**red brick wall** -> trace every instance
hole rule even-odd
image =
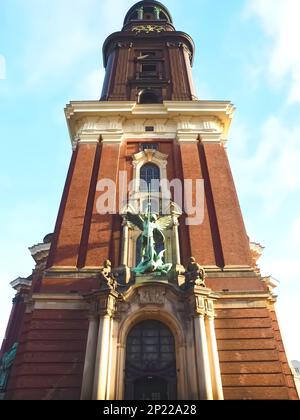
[[[13,400],[60,400],[69,399],[76,400],[80,399],[81,387],[86,345],[88,326],[86,311],[38,310],[26,315],[16,359],[13,366],[7,390],[6,399]]]
[[[246,265],[251,266],[251,259],[249,245],[249,240],[247,236],[232,175],[226,151],[222,145],[216,144],[204,144],[203,147],[211,188],[212,195],[223,255],[225,266],[236,265]]]
[[[266,308],[244,309],[227,309],[217,310],[217,318],[215,322],[223,386],[225,399],[297,399],[291,378],[291,371],[282,361],[282,355],[279,349],[272,320],[270,311]],[[282,348],[282,341],[280,336],[279,347]]]
[[[133,139],[119,144],[81,145],[74,154],[59,214],[54,242],[50,254],[48,265],[80,267],[98,267],[105,259],[110,258],[116,267],[120,264],[121,219],[119,215],[99,215],[96,210],[96,202],[100,194],[96,192],[97,181],[106,177],[117,183],[119,170],[127,170],[128,182],[133,178],[132,156],[139,151],[139,144],[144,141],[151,142],[151,139]],[[251,265],[249,242],[245,229],[233,180],[226,153],[223,147],[217,144],[178,143],[171,140],[160,141],[160,151],[168,155],[167,177],[171,182],[174,178],[195,180],[204,179],[205,192],[204,209],[204,222],[197,226],[186,226],[184,216],[180,221],[180,238],[183,264],[187,264],[188,258],[192,255],[203,265],[223,266],[228,265]]]
[[[24,301],[24,297],[26,296],[26,292],[21,296],[17,296],[12,308],[5,335],[2,345],[0,355],[0,360],[4,353],[9,351],[15,343],[19,341],[20,332],[23,324],[24,316],[26,305]]]
[[[63,208],[64,206],[62,221],[58,227],[59,231],[56,232],[57,240],[52,256],[52,265],[57,266],[62,266],[77,267],[78,258],[86,211],[88,197],[91,181],[97,145],[79,145],[78,148],[75,167],[72,168],[71,183],[67,193],[66,204],[62,203]]]
[[[110,258],[110,254],[112,235],[113,215],[102,215],[98,214],[96,206],[97,200],[101,193],[95,192],[93,208],[93,212],[89,229],[89,235],[85,265],[86,267],[97,267],[103,264],[105,260]],[[120,151],[120,144],[103,144],[102,147],[100,166],[97,179],[98,181],[106,178],[111,180],[116,183],[118,182]]]
[[[207,204],[207,200],[205,198],[204,209],[204,219],[202,225],[191,225],[187,227],[188,234],[190,245],[191,256],[195,257],[197,261],[203,265],[216,265],[215,255],[214,251],[212,233],[209,221]],[[196,201],[195,181],[203,178],[203,174],[199,156],[198,147],[198,143],[184,143],[180,145],[181,160],[182,162],[183,179],[189,180],[187,179],[193,180],[193,205]],[[185,218],[183,222],[185,224]]]

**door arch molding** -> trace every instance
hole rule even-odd
[[[126,364],[126,345],[128,334],[135,325],[146,320],[156,320],[162,322],[169,328],[173,335],[175,340],[176,361],[177,379],[177,398],[180,400],[188,399],[188,394],[187,375],[186,368],[187,364],[186,343],[183,327],[177,318],[172,314],[163,309],[158,309],[158,307],[150,305],[131,314],[119,324],[119,329],[117,351],[118,355],[117,372],[117,385],[116,399],[120,400],[124,399],[125,370]]]

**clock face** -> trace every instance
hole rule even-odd
[[[141,32],[148,33],[153,33],[158,32],[156,33],[164,32],[166,31],[164,27],[163,26],[153,25],[140,25],[138,26],[134,26],[131,30],[137,33],[143,33]]]

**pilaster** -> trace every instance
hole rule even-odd
[[[109,399],[110,390],[109,389],[109,379],[108,375],[111,370],[111,364],[114,362],[111,357],[112,347],[111,349],[112,344],[113,326],[112,318],[115,316],[117,293],[112,291],[108,292],[100,292],[97,296],[96,301],[96,306],[99,317],[99,326],[97,343],[96,358],[94,372],[93,400],[105,400]]]
[[[223,400],[223,393],[218,353],[217,344],[214,326],[214,301],[219,297],[209,289],[196,286],[190,296],[190,301],[194,308],[193,323],[194,323],[195,341],[194,345],[195,349],[196,365],[199,390],[199,398],[203,400]]]

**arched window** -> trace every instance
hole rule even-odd
[[[145,182],[141,182],[141,186],[140,191],[143,192],[148,192],[150,189],[150,192],[159,192],[160,188],[159,189],[160,179],[160,171],[159,167],[151,163],[148,163],[143,166],[142,167],[140,171],[140,180]]]
[[[147,20],[153,20],[155,19],[154,8],[152,7],[144,7],[144,19]]]
[[[150,90],[144,90],[140,92],[139,97],[139,104],[150,104],[161,103],[161,100],[156,93]]]
[[[137,20],[138,18],[138,11],[136,10],[130,15],[129,20]]]
[[[167,15],[162,11],[161,10],[159,16],[160,20],[164,20],[167,21],[168,19]]]

